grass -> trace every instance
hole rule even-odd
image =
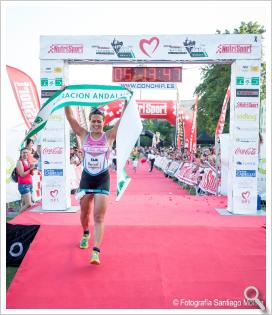
[[[6,270],[6,289],[8,289],[18,269],[18,267],[7,267]]]

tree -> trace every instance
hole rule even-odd
[[[194,94],[199,96],[197,123],[197,130],[198,134],[201,130],[205,130],[209,135],[214,136],[217,123],[221,110],[222,105],[226,92],[228,86],[230,82],[231,72],[231,65],[227,64],[223,65],[209,65],[202,68],[201,76],[202,82],[195,90]],[[257,22],[242,22],[238,29],[234,28],[233,34],[263,34],[265,31],[264,27],[259,25]],[[266,82],[265,73],[266,66],[264,62],[261,65],[261,99],[265,99],[265,93],[266,89],[265,82]],[[225,132],[229,132],[229,108],[228,106],[224,131]],[[224,34],[230,34],[229,30],[225,30]],[[220,34],[220,30],[215,31]]]
[[[172,146],[174,142],[175,134],[175,126],[173,126],[167,121],[160,119],[145,119],[143,122],[143,129],[152,131],[153,133],[160,132],[160,138],[164,143],[167,146]]]

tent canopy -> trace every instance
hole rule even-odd
[[[213,144],[215,143],[214,138],[209,135],[203,130],[202,130],[197,138],[197,144]]]

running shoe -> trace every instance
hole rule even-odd
[[[89,237],[90,239],[90,234],[83,234],[82,238],[80,242],[80,248],[83,249],[87,249],[89,245],[88,243]]]
[[[100,252],[98,252],[94,250],[93,249],[92,254],[90,259],[90,263],[93,264],[99,265],[100,264],[99,253]]]

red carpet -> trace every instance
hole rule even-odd
[[[205,197],[191,196],[175,183],[156,170],[151,173],[147,173],[148,163],[139,163],[137,173],[131,175],[131,164],[128,171],[132,177],[132,181],[120,202],[114,202],[115,174],[112,175],[112,194],[106,220],[106,227],[101,256],[102,263],[99,267],[88,264],[89,250],[79,250],[78,243],[82,233],[79,223],[79,213],[37,213],[25,212],[10,222],[16,224],[41,224],[41,227],[13,281],[7,293],[7,308],[14,309],[58,308],[63,309],[144,308],[165,309],[194,308],[198,300],[204,301],[198,308],[234,308],[232,302],[236,301],[237,308],[245,308],[243,292],[248,285],[255,285],[260,291],[260,299],[265,301],[265,230],[261,227],[265,222],[265,217],[220,216],[213,208],[226,206],[226,197]],[[219,301],[225,301],[223,306],[219,305]]]

